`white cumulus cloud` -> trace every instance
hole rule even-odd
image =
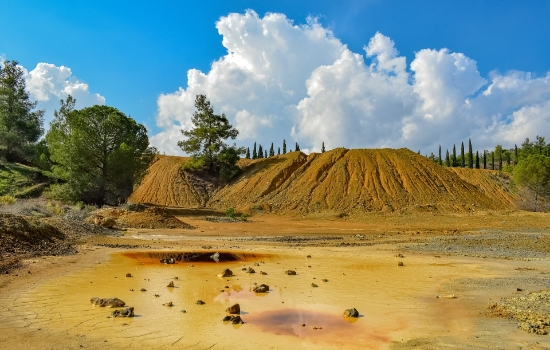
[[[158,97],[157,125],[164,130],[151,138],[152,143],[168,153],[181,153],[176,144],[182,137],[179,129],[190,128],[196,94],[206,94],[217,113],[224,113],[240,131],[238,142],[247,145],[257,141],[264,145],[299,142],[302,149],[319,151],[323,141],[328,148],[341,146],[352,148],[377,147],[402,147],[435,151],[439,143],[446,149],[471,137],[476,149],[492,147],[499,143],[509,146],[548,130],[550,125],[550,75],[536,76],[527,72],[491,72],[486,78],[479,73],[476,61],[462,53],[451,52],[445,48],[419,50],[409,66],[390,38],[380,33],[369,39],[363,53],[352,52],[326,28],[310,17],[305,25],[296,25],[282,14],[269,13],[262,18],[250,10],[242,14],[233,14],[220,18],[216,25],[227,54],[212,63],[208,73],[194,69],[188,70],[186,87]]]

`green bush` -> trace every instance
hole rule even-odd
[[[242,213],[240,218],[242,222],[243,221],[247,221],[247,215],[244,213]]]
[[[14,196],[8,195],[2,195],[4,196],[0,196],[0,205],[12,205],[16,203],[17,201],[17,200]]]
[[[226,216],[230,218],[235,218],[235,212],[234,208],[231,207],[226,209]]]

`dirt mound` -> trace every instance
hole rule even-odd
[[[192,229],[192,226],[179,220],[162,209],[157,207],[148,207],[143,211],[132,211],[116,208],[104,208],[92,212],[87,220],[90,223],[94,222],[94,218],[99,217],[114,219],[116,223],[116,227],[123,228],[147,228],[151,229],[172,228]]]
[[[325,212],[346,213],[369,212],[464,212],[480,210],[514,210],[514,196],[506,190],[505,185],[491,171],[468,169],[451,169],[440,166],[427,158],[405,149],[360,149],[350,150],[339,148],[321,154],[313,153],[308,156],[298,151],[270,158],[241,162],[243,173],[228,185],[199,200],[198,192],[189,181],[189,176],[179,170],[186,158],[162,156],[153,166],[147,178],[131,197],[133,201],[150,202],[162,205],[171,204],[191,207],[201,205],[219,209],[234,207],[245,212],[258,209],[283,213],[302,213]],[[166,180],[166,174],[177,172],[180,180]],[[143,195],[155,191],[157,197]]]
[[[61,255],[74,253],[74,248],[65,242],[65,235],[53,226],[38,219],[30,217],[25,217],[9,214],[0,214],[0,273],[3,273],[16,265],[20,258],[42,255]]]
[[[141,183],[128,199],[128,203],[148,203],[157,205],[170,206],[195,207],[204,206],[213,192],[217,189],[218,185],[214,179],[208,178],[202,178],[195,174],[182,171],[182,165],[190,159],[185,157],[167,156],[158,155],[155,159]]]

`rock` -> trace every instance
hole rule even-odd
[[[261,265],[257,262],[254,262],[254,266],[259,266]]]
[[[176,280],[180,279],[176,276],[173,278]]]
[[[116,225],[116,221],[114,219],[110,218],[105,218],[101,220],[100,226],[107,228],[111,228],[115,226]]]
[[[246,267],[241,267],[243,268],[240,270],[245,271],[248,269]]]
[[[169,264],[175,264],[176,262],[177,261],[173,258],[163,258],[165,259],[160,259],[160,263]]]
[[[354,308],[350,308],[352,309],[347,309],[345,310],[343,315],[347,317],[359,318],[359,312]]]
[[[296,275],[296,271],[291,270],[287,270],[286,272],[285,270],[285,274],[290,275]]]
[[[127,272],[126,277],[134,277],[130,274],[132,273],[128,273]]]
[[[398,266],[404,266],[404,263],[402,262],[398,262]]]
[[[158,294],[153,295],[156,297],[160,297],[160,295]]]
[[[323,282],[328,282],[328,279],[322,279]]]
[[[260,270],[260,274],[263,275],[267,275],[267,272],[261,271]]]
[[[261,284],[260,286],[255,286],[253,289],[254,292],[257,293],[265,293],[269,291],[269,286],[265,284]]]
[[[206,303],[204,301],[200,300],[199,300],[195,303],[198,305],[203,305]]]
[[[249,267],[246,272],[247,273],[251,273],[249,274],[255,273],[255,270],[253,268]]]
[[[139,290],[143,292],[147,291],[145,288],[142,288]]]
[[[117,307],[123,307],[125,306],[125,302],[117,298],[104,298],[92,297],[90,300],[91,304],[95,306],[104,307],[112,307],[110,308]]]
[[[187,311],[183,309],[179,311],[183,312],[181,313],[186,313]]]
[[[211,260],[212,258],[215,262],[219,262],[219,258],[220,254],[217,252],[210,256]]]
[[[167,287],[174,288],[175,287],[173,281],[171,281],[167,286]]]
[[[222,321],[224,322],[228,322],[228,321],[232,323],[233,324],[244,324],[244,323],[240,316],[235,316],[227,315],[229,316],[225,316]]]
[[[230,314],[240,314],[240,306],[237,302],[237,304],[235,304],[226,309],[226,312]]]
[[[307,255],[307,258],[311,258],[311,255]]]
[[[229,277],[233,276],[233,274],[231,270],[227,269],[225,269],[222,273],[217,276],[224,277]]]
[[[111,313],[111,317],[134,317],[134,307],[126,307],[122,310],[116,310]]]
[[[318,287],[318,285],[314,283],[311,283],[311,286],[314,287]]]
[[[173,307],[174,305],[171,301],[167,303],[162,304],[164,305],[163,306]]]

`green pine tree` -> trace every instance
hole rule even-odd
[[[300,151],[300,148],[298,143],[296,142],[295,152],[296,151]]]
[[[448,167],[451,167],[451,164],[450,157],[448,149],[446,151],[446,162],[445,162]]]
[[[440,165],[442,165],[442,158],[441,145],[439,145],[438,163]]]
[[[251,155],[250,157],[250,150],[248,146],[247,148],[246,155],[246,159],[250,159]]]
[[[280,155],[281,154],[280,149],[280,147],[278,147],[277,155]]]
[[[492,170],[495,170],[494,153],[495,152],[491,152],[491,158]]]
[[[271,146],[269,152],[269,156],[271,157],[275,155],[274,150],[273,143],[271,143]]]
[[[483,169],[487,169],[487,153],[485,149],[483,152]]]
[[[476,154],[475,167],[476,169],[480,169],[479,154],[478,150],[477,152],[476,150]]]
[[[321,153],[324,153],[325,152],[325,148],[324,141],[322,144]]]
[[[252,159],[257,159],[258,157],[257,155],[256,142],[254,142],[252,157]]]
[[[474,164],[473,159],[473,150],[472,146],[471,139],[469,139],[469,143],[468,160],[468,164],[469,168],[473,168]]]
[[[464,144],[462,141],[461,146],[461,167],[464,167],[465,165],[465,157],[464,148]]]
[[[456,167],[457,165],[456,147],[456,145],[453,145],[453,149],[452,162],[452,167]]]
[[[264,157],[262,145],[260,143],[258,150],[258,158],[262,158]]]

